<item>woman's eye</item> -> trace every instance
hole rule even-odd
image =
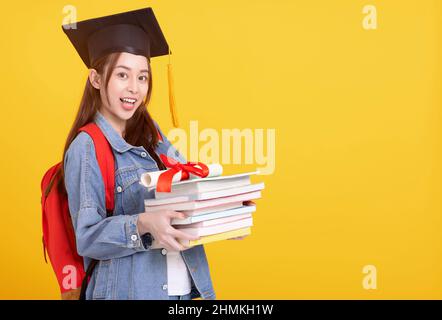
[[[141,76],[140,75],[139,80],[144,81],[148,80],[147,79],[147,76]]]
[[[118,73],[117,76],[121,78],[126,78],[127,76],[127,74],[122,72],[120,73]]]

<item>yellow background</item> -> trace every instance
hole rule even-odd
[[[276,128],[276,169],[275,174],[254,178],[267,184],[263,199],[259,200],[252,235],[242,241],[228,241],[206,245],[215,290],[219,299],[263,298],[274,299],[332,299],[442,298],[442,165],[441,64],[442,2],[438,0],[263,1],[259,0],[189,1],[9,1],[2,4],[0,21],[1,57],[1,230],[0,299],[58,299],[58,288],[50,266],[44,263],[41,242],[40,181],[45,170],[60,160],[63,146],[77,108],[88,72],[61,29],[64,5],[76,5],[78,21],[152,5],[172,50],[178,110],[183,129],[188,128],[190,120],[199,120],[199,128]],[[154,95],[150,110],[166,132],[172,128],[168,112],[166,71],[167,57],[153,59]],[[378,30],[364,30],[362,7],[367,4],[375,5],[378,12]],[[377,269],[377,290],[365,290],[362,285],[364,265],[374,265]],[[227,172],[237,172],[257,166],[227,165]]]

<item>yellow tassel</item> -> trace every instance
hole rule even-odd
[[[176,109],[176,103],[174,93],[174,85],[172,71],[172,66],[170,62],[170,50],[169,52],[169,57],[168,72],[168,76],[169,96],[169,101],[170,111],[172,118],[172,120],[174,127],[179,127],[179,124]]]

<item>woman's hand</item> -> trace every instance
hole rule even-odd
[[[164,248],[169,251],[182,251],[188,249],[188,246],[184,246],[175,239],[178,238],[188,240],[198,240],[200,237],[189,235],[182,231],[175,229],[171,224],[171,220],[175,218],[182,219],[187,218],[185,213],[169,210],[160,210],[158,211],[140,213],[137,223],[138,233],[141,235],[150,232],[154,238],[154,244],[151,248]]]

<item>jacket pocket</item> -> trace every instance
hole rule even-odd
[[[122,209],[124,214],[136,214],[140,206],[140,200],[142,203],[142,192],[141,187],[143,187],[139,184],[140,178],[139,172],[139,167],[135,166],[131,166],[129,167],[125,167],[119,170],[118,175],[118,181],[120,182],[120,186],[117,186],[117,192],[119,191],[118,187],[120,187]]]

